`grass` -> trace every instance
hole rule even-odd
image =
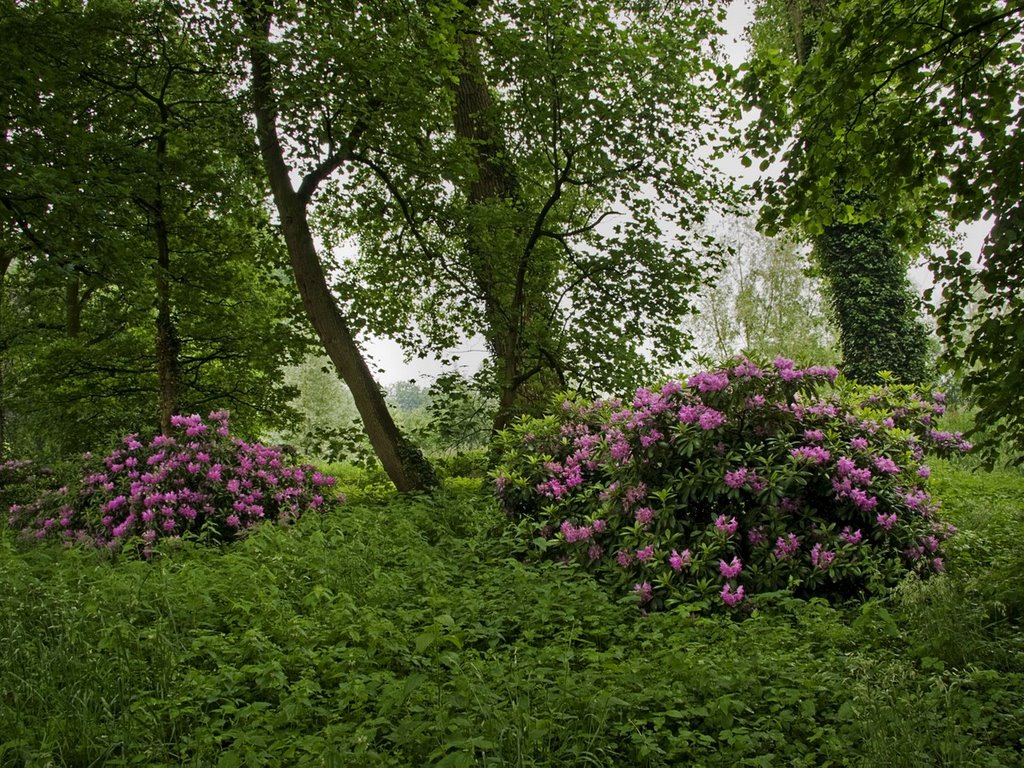
[[[961,534],[942,578],[906,583],[887,599],[849,608],[785,598],[744,621],[671,612],[643,617],[629,601],[616,602],[583,575],[560,565],[524,566],[500,544],[501,517],[476,480],[452,481],[436,497],[400,497],[350,471],[348,505],[329,515],[305,517],[291,530],[268,526],[222,551],[185,544],[148,561],[109,560],[96,552],[22,546],[0,532],[0,760],[0,766],[281,766],[603,766],[1011,766],[1024,764],[1024,593],[1018,577],[1024,564],[1024,478],[1013,472],[984,473],[940,462],[933,483]]]

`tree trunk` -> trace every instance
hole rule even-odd
[[[5,460],[6,450],[6,425],[5,392],[4,388],[5,380],[4,374],[7,357],[7,348],[5,336],[6,330],[3,326],[5,318],[6,287],[5,283],[7,271],[12,261],[11,257],[6,254],[0,254],[0,461]]]
[[[830,225],[814,240],[815,252],[827,282],[830,301],[839,332],[842,360],[840,368],[847,377],[863,383],[877,383],[879,371],[890,370],[898,382],[919,383],[927,379],[927,330],[919,320],[907,276],[905,262],[882,221],[872,220],[863,223]]]
[[[180,346],[172,316],[170,245],[161,184],[158,179],[152,213],[157,249],[156,294],[157,309],[155,347],[158,376],[158,414],[161,434],[170,435],[172,427],[170,418],[177,413],[180,387]],[[161,132],[157,138],[157,162],[158,172],[162,173],[167,147],[166,133]]]
[[[464,242],[478,288],[485,299],[485,336],[494,359],[498,385],[498,407],[492,427],[495,433],[509,426],[519,414],[546,409],[551,391],[564,383],[556,355],[551,348],[553,335],[547,321],[553,314],[551,302],[535,258],[536,239],[527,236],[534,223],[521,209],[518,177],[507,159],[506,142],[484,71],[476,35],[466,31],[459,32],[460,72],[455,91],[454,127],[456,136],[470,143],[475,174],[465,191],[471,214]]]
[[[866,383],[878,382],[879,371],[888,370],[901,382],[922,382],[927,376],[927,331],[919,318],[907,276],[906,263],[888,230],[888,222],[883,217],[856,224],[833,223],[814,239],[814,251],[826,278],[829,299],[840,334],[841,369],[847,377]],[[788,14],[798,64],[804,65],[813,50],[814,38],[809,32],[800,0],[788,0]],[[840,176],[834,187],[836,199],[855,202],[871,192],[850,193]],[[821,17],[826,9],[823,0],[812,0],[808,8],[812,17]]]
[[[273,104],[272,64],[263,46],[268,45],[270,18],[257,15],[251,3],[243,4],[247,23],[251,32],[259,38],[250,45],[253,84],[252,90],[259,145],[283,231],[293,272],[305,310],[335,368],[350,390],[372,446],[389,477],[400,492],[427,490],[436,485],[437,479],[425,458],[400,433],[387,406],[381,389],[373,377],[350,330],[348,323],[330,291],[309,225],[306,207],[307,201],[293,186],[278,133],[276,109]]]

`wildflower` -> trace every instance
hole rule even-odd
[[[742,602],[745,596],[744,586],[740,585],[734,592],[731,585],[725,584],[720,592],[720,596],[724,603],[730,607]]]
[[[737,577],[742,571],[742,561],[737,557],[733,557],[731,563],[727,563],[723,560],[719,560],[719,570],[722,576],[727,579],[732,579]]]
[[[672,569],[677,572],[689,564],[691,560],[691,554],[689,549],[685,549],[682,553],[673,550],[669,559],[669,564]]]

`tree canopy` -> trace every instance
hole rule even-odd
[[[779,180],[766,185],[772,219],[804,219],[812,226],[834,218],[866,218],[878,212],[898,213],[895,229],[903,243],[919,246],[935,239],[935,227],[986,218],[993,226],[977,263],[966,253],[947,249],[930,260],[938,285],[938,332],[947,349],[946,361],[964,374],[965,389],[980,407],[979,420],[996,440],[1007,436],[1024,452],[1024,393],[1018,384],[1024,368],[1024,305],[1021,298],[1022,224],[1024,189],[1024,112],[1020,101],[1024,86],[1024,47],[1021,34],[1024,7],[1001,0],[894,2],[890,0],[845,0],[831,5],[814,30],[815,44],[805,66],[794,77],[761,82],[766,87],[785,90],[787,102],[799,116],[802,134],[784,153],[785,168]],[[832,196],[832,183],[839,177],[851,189],[872,191],[857,212]],[[771,142],[773,115],[765,114],[759,124],[759,138]]]

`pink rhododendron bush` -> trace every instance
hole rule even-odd
[[[230,437],[227,412],[214,412],[205,421],[198,415],[173,417],[174,436],[157,435],[144,444],[136,434],[124,437],[121,447],[100,460],[86,456],[81,477],[75,482],[44,492],[27,503],[10,505],[7,523],[21,530],[25,537],[40,539],[50,538],[115,549],[134,544],[145,552],[158,539],[189,534],[216,541],[230,540],[252,526],[265,520],[288,522],[333,500],[325,487],[333,485],[335,479],[320,474],[311,465],[294,466],[281,449]],[[27,471],[26,462],[9,463],[8,470]]]
[[[573,562],[651,610],[683,602],[707,606],[748,607],[759,594],[784,590],[801,596],[854,597],[885,590],[910,570],[924,576],[943,570],[943,543],[955,530],[938,517],[938,503],[928,494],[925,453],[969,450],[961,436],[936,430],[935,420],[943,411],[941,392],[928,397],[908,386],[859,387],[838,379],[835,369],[798,367],[782,358],[764,367],[744,360],[651,390],[639,389],[632,402],[565,400],[552,417],[522,421],[502,436],[503,461],[496,471],[496,490],[531,556]]]

